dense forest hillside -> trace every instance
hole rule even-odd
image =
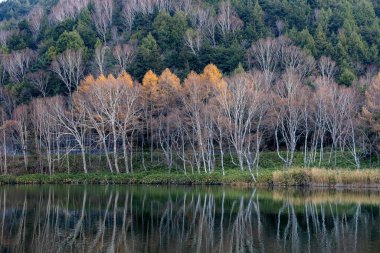
[[[168,67],[183,80],[191,70],[199,72],[209,63],[215,64],[226,76],[238,68],[249,70],[256,67],[250,53],[251,45],[261,38],[285,36],[311,56],[318,60],[323,55],[328,56],[336,62],[338,67],[334,75],[337,83],[345,85],[362,84],[377,71],[379,64],[380,34],[380,2],[374,0],[203,0],[21,0],[8,0],[0,4],[0,18],[1,84],[9,88],[17,97],[19,102],[29,101],[32,97],[65,93],[67,89],[58,72],[54,67],[54,61],[69,49],[80,53],[80,65],[84,67],[74,78],[79,79],[90,73],[97,75],[101,73],[119,73],[120,69],[124,69],[140,82],[145,73],[150,69],[159,74]],[[41,92],[41,85],[46,86]]]

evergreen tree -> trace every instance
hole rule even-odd
[[[57,42],[57,46],[56,47],[59,53],[61,53],[68,49],[73,49],[75,50],[82,49],[85,47],[83,39],[81,37],[77,31],[67,32],[65,31],[59,38]]]
[[[132,68],[132,72],[133,76],[140,80],[141,80],[145,73],[149,70],[159,73],[163,70],[163,64],[160,53],[160,50],[156,41],[150,32],[142,41],[142,42],[138,49],[136,58],[134,62],[134,66]]]
[[[154,34],[157,39],[158,43],[163,50],[168,50],[172,49],[173,50],[179,47],[182,41],[187,28],[187,23],[186,16],[181,12],[177,12],[172,18],[167,12],[161,12],[155,19],[153,24],[154,30]]]

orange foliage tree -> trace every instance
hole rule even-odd
[[[137,104],[138,90],[134,85],[131,76],[124,71],[116,78],[112,74],[106,77],[102,75],[95,79],[93,76],[88,76],[82,82],[73,98],[74,106],[80,110],[85,110],[90,127],[96,130],[99,136],[104,149],[109,169],[113,172],[113,167],[118,174],[120,171],[118,161],[119,160],[118,149],[118,138],[121,138],[123,143],[123,153],[126,173],[131,171],[130,164],[128,158],[127,136],[135,126],[137,113],[136,104]],[[110,162],[106,140],[109,134],[112,136],[113,144],[113,148],[114,166]]]

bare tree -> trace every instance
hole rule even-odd
[[[132,161],[133,136],[135,131],[138,126],[138,121],[140,117],[140,109],[138,105],[138,100],[140,93],[140,87],[129,83],[125,88],[125,92],[122,97],[120,103],[121,104],[119,113],[118,114],[118,128],[121,136],[123,148],[123,152],[125,168],[126,173],[133,172]],[[121,75],[118,79],[121,85],[125,85],[126,80],[128,82],[129,77],[125,78]],[[128,153],[128,147],[131,150]],[[129,142],[128,137],[131,137]]]
[[[265,86],[262,86],[256,76],[244,73],[233,77],[227,80],[228,86],[226,91],[221,93],[217,98],[218,100],[227,124],[227,134],[228,138],[235,150],[238,158],[240,170],[244,170],[244,164],[246,164],[249,172],[255,181],[254,168],[258,166],[258,161],[262,135],[261,130],[263,120],[266,110],[265,106],[266,104],[262,97]]]
[[[321,79],[317,78],[316,83],[316,90],[312,101],[315,107],[315,111],[312,120],[312,124],[314,125],[314,129],[312,139],[311,149],[313,154],[312,154],[309,162],[315,162],[318,149],[319,147],[319,158],[318,165],[320,166],[324,157],[324,150],[325,140],[327,129],[327,108],[328,106],[325,100],[325,96],[327,87]]]
[[[174,7],[173,2],[175,1],[171,0],[157,0],[152,2],[156,3],[155,4],[155,7],[160,11],[164,11],[169,13],[169,12],[173,10]]]
[[[121,15],[122,15],[124,25],[126,26],[129,32],[131,32],[133,27],[134,19],[135,21],[136,12],[135,8],[137,8],[133,5],[134,3],[134,1],[129,1],[124,4]]]
[[[12,33],[11,31],[4,30],[0,30],[0,45],[5,48],[7,47],[7,42]]]
[[[210,13],[211,17],[210,15],[208,19],[207,18],[206,30],[209,38],[211,42],[214,47],[216,46],[216,31],[217,21],[215,16],[214,16]]]
[[[156,1],[148,0],[131,0],[135,3],[133,4],[135,7],[136,11],[145,14],[143,15],[151,14],[153,13]]]
[[[49,73],[42,70],[39,70],[39,71],[32,73],[28,74],[28,78],[30,82],[33,86],[35,88],[41,93],[43,97],[46,97],[47,92],[47,88],[50,76]]]
[[[95,61],[97,65],[100,76],[104,74],[105,62],[106,57],[106,53],[109,48],[108,46],[100,45],[95,48]]]
[[[51,108],[51,112],[50,117],[54,119],[63,131],[59,134],[73,137],[77,143],[81,152],[83,169],[85,173],[88,173],[86,158],[86,149],[85,142],[87,134],[88,129],[85,123],[85,112],[81,110],[75,110],[79,108],[72,107],[71,101],[66,99],[63,97],[55,96],[57,97],[49,98],[49,105]]]
[[[276,22],[276,26],[278,34],[278,36],[282,36],[283,32],[285,28],[285,22],[282,20],[277,20]]]
[[[106,42],[106,37],[109,29],[112,25],[112,21],[113,15],[114,5],[113,0],[93,0],[93,6],[94,10],[92,14],[95,27],[98,33],[102,38],[104,43]]]
[[[69,94],[71,94],[72,90],[77,87],[83,74],[82,50],[76,50],[68,49],[62,54],[57,56],[52,63],[51,67],[52,71],[56,73],[63,82],[68,90]]]
[[[8,128],[6,123],[8,119],[8,116],[6,112],[3,107],[0,107],[0,129],[1,137],[0,141],[2,148],[1,146],[0,156],[2,164],[1,165],[3,175],[8,173]]]
[[[248,60],[250,64],[256,63],[259,70],[263,72],[265,79],[265,84],[271,84],[275,78],[276,72],[279,66],[281,47],[281,45],[278,40],[269,38],[265,39],[261,39],[254,43],[250,49],[248,53]]]
[[[326,128],[328,132],[331,139],[332,144],[330,150],[329,163],[331,163],[332,156],[334,153],[334,165],[336,165],[336,158],[337,150],[340,146],[342,147],[344,131],[347,121],[347,117],[349,112],[348,107],[351,105],[348,103],[353,102],[346,98],[347,93],[345,92],[343,87],[338,86],[335,82],[326,86],[321,90],[325,105],[325,110]]]
[[[136,46],[133,42],[132,44],[124,44],[122,45],[118,44],[113,48],[112,52],[115,59],[117,60],[120,71],[119,73],[121,73],[126,69],[127,65],[131,63],[133,60],[135,56],[136,52]]]
[[[30,49],[23,49],[25,50],[13,51],[13,52],[9,54],[4,56],[4,60],[8,63],[3,66],[6,71],[14,82],[21,82],[28,70],[33,61],[36,57],[36,53]]]
[[[185,34],[184,38],[186,46],[189,47],[193,54],[196,55],[199,53],[203,40],[203,35],[201,31],[199,30],[193,31],[195,30],[189,29],[188,29]]]
[[[153,121],[154,124],[153,128],[158,130],[156,133],[159,145],[164,154],[165,158],[169,171],[172,169],[173,163],[174,143],[176,142],[177,134],[177,129],[176,124],[173,120],[177,119],[178,113],[176,109],[180,104],[180,92],[181,90],[180,79],[168,69],[165,69],[158,79],[156,90],[151,91],[157,93],[156,96],[158,95],[154,102],[155,106],[155,110],[154,114],[157,115]]]
[[[237,15],[232,5],[230,0],[226,0],[226,1],[221,2],[219,6],[219,12],[217,17],[217,21],[219,26],[219,28],[223,37],[226,37],[227,33],[232,32],[230,33],[235,33],[235,32],[243,27],[243,22]]]
[[[188,15],[191,13],[192,7],[192,0],[177,0],[179,1],[174,1],[173,4],[175,5],[174,7],[176,11],[181,11]]]
[[[190,121],[190,128],[192,133],[190,136],[189,140],[195,143],[191,143],[192,149],[198,172],[200,174],[201,162],[203,163],[204,172],[207,173],[207,169],[205,153],[205,140],[203,134],[203,127],[202,116],[203,102],[207,99],[210,94],[208,94],[208,88],[206,85],[202,85],[199,79],[199,76],[195,73],[191,73],[185,81],[184,86],[183,102],[184,106],[184,110],[188,117]]]
[[[275,107],[276,120],[275,133],[275,137],[277,148],[277,152],[279,157],[284,163],[286,167],[290,167],[292,165],[297,144],[302,134],[304,119],[303,111],[304,105],[307,101],[307,96],[308,92],[307,87],[302,85],[300,77],[295,73],[291,71],[287,71],[283,76],[281,82],[276,86]],[[286,147],[286,153],[284,157],[280,151],[280,145],[281,139]]]
[[[360,169],[362,156],[366,154],[367,147],[367,137],[364,130],[363,125],[363,121],[359,114],[363,104],[359,101],[363,101],[363,97],[360,97],[353,87],[348,87],[342,91],[345,102],[346,116],[344,127],[344,144],[350,153],[354,161],[353,163],[357,169]]]
[[[41,27],[42,19],[44,15],[44,10],[42,6],[38,5],[37,5],[33,7],[28,16],[28,22],[34,37],[37,37],[39,35]]]
[[[24,159],[24,165],[26,170],[27,170],[28,164],[27,147],[27,143],[29,134],[29,110],[28,106],[24,105],[20,105],[14,110],[13,114],[14,126],[16,133],[18,137],[19,144],[20,144]]]
[[[6,71],[3,65],[4,59],[5,59],[4,55],[0,54],[0,85],[4,84],[6,76]]]
[[[318,68],[322,78],[322,80],[324,84],[328,84],[332,82],[333,81],[336,70],[336,63],[329,58],[324,56],[322,56],[319,60],[318,64]]]
[[[59,0],[59,2],[54,6],[53,6],[51,11],[49,17],[50,22],[54,24],[65,20],[68,19],[75,19],[84,8],[89,4],[90,0]]]
[[[198,30],[202,31],[202,32],[206,31],[207,24],[209,19],[211,15],[211,9],[209,8],[205,8],[199,5],[195,5],[197,6],[192,7],[190,18],[193,28],[194,27]]]
[[[50,116],[52,115],[51,108],[52,105],[50,99],[44,98],[40,98],[38,99],[34,99],[31,104],[31,121],[36,139],[36,148],[40,155],[40,161],[41,173],[43,168],[42,159],[42,154],[45,150],[45,156],[47,160],[49,173],[51,174],[54,173],[53,162],[53,155],[52,150],[53,146],[54,132],[53,130],[56,124],[55,120]]]
[[[306,55],[304,51],[301,48],[294,46],[289,45],[289,46],[286,45],[281,47],[281,62],[283,66],[283,68],[287,70],[287,71],[291,71],[297,74],[302,80],[306,77],[314,70],[315,64],[314,58],[311,56]]]

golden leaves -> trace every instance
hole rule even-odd
[[[156,74],[151,70],[149,70],[145,75],[142,82],[142,89],[145,94],[149,96],[153,96],[153,98],[156,94],[158,89],[158,78]]]

